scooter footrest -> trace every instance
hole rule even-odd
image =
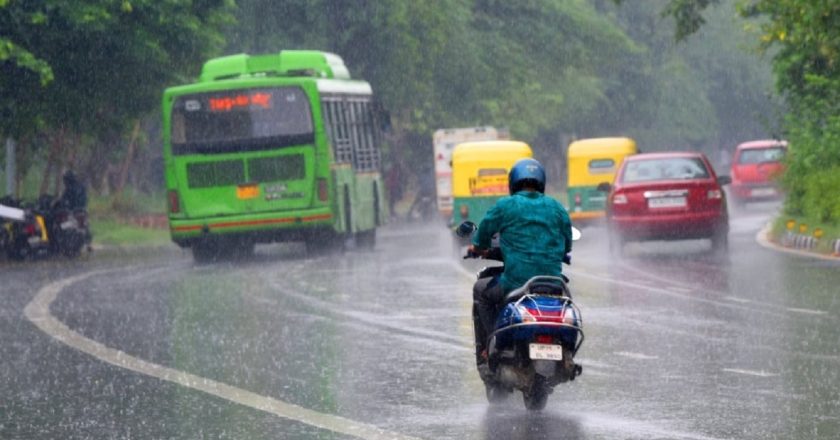
[[[573,373],[570,378],[570,380],[574,380],[575,378],[576,377],[582,374],[583,367],[579,364],[574,364]]]

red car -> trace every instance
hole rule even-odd
[[[726,198],[721,186],[729,183],[729,176],[717,177],[707,158],[702,153],[686,152],[639,154],[625,158],[617,173],[614,185],[602,184],[598,188],[610,191],[607,201],[607,223],[610,237],[610,248],[613,253],[620,254],[626,241],[657,240],[671,240],[709,238],[715,251],[726,251],[728,244],[728,218]]]
[[[781,197],[781,193],[775,182],[775,177],[782,172],[783,166],[781,162],[787,151],[787,142],[779,140],[760,140],[739,144],[735,150],[731,166],[731,172],[732,184],[730,190],[730,194],[736,204],[742,204],[751,201],[777,199]]]

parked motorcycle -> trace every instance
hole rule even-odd
[[[49,236],[46,225],[46,221],[43,215],[32,213],[31,207],[23,205],[19,200],[6,197],[0,200],[2,227],[2,233],[0,233],[0,243],[8,258],[12,260],[22,260],[47,255],[49,251]]]
[[[70,210],[55,201],[54,197],[45,194],[34,203],[26,203],[6,197],[1,201],[6,215],[2,216],[2,232],[0,232],[0,244],[10,260],[21,260],[59,254],[71,258],[78,256],[85,247],[90,245],[92,237],[89,227],[87,212],[83,209]]]
[[[88,221],[88,215],[86,209],[70,209],[50,195],[42,195],[38,202],[40,212],[44,213],[49,234],[51,238],[49,251],[53,254],[60,254],[71,259],[78,256],[85,247],[89,248],[92,238]]]
[[[567,284],[569,280],[564,276],[537,276],[532,278],[523,286],[507,294],[498,313],[495,327],[488,339],[488,364],[490,375],[484,377],[487,399],[492,403],[504,400],[515,390],[522,391],[525,407],[530,410],[542,410],[556,385],[573,380],[582,373],[582,366],[573,361],[584,340],[581,311],[573,302]],[[472,222],[464,222],[457,229],[458,235],[466,237],[472,234],[478,227]],[[478,274],[478,279],[502,274],[503,266],[483,268]],[[488,255],[482,258],[504,261],[500,249],[494,246]],[[575,228],[573,240],[581,235]],[[468,254],[463,258],[477,258],[477,255]],[[563,261],[570,264],[570,259],[567,255]]]

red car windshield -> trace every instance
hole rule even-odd
[[[663,158],[629,161],[625,163],[625,169],[621,179],[621,183],[631,183],[664,180],[673,180],[702,179],[709,178],[710,174],[706,167],[704,162],[699,158],[691,157],[676,157],[674,158]]]
[[[738,161],[738,164],[756,164],[766,162],[778,162],[784,157],[785,149],[781,147],[775,147],[769,148],[746,149],[741,151]]]

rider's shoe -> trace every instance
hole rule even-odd
[[[476,358],[477,369],[482,380],[487,383],[494,380],[493,378],[493,374],[489,366],[488,357],[488,353],[486,349],[479,351]]]

